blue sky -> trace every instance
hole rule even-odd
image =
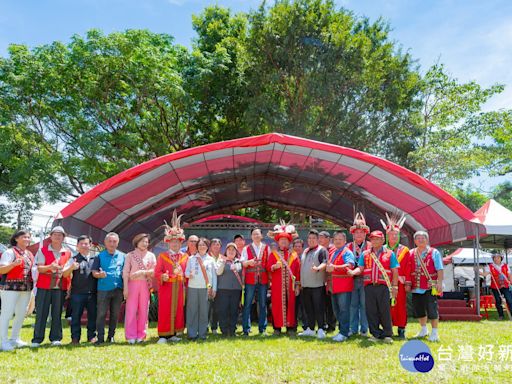
[[[390,22],[393,29],[391,36],[417,59],[422,68],[426,68],[438,60],[444,63],[450,72],[461,81],[475,80],[484,85],[488,85],[498,82],[508,85],[506,91],[489,103],[488,108],[509,108],[512,104],[512,73],[509,69],[512,63],[512,1],[473,0],[336,0],[337,4],[374,20],[381,16]],[[9,43],[21,43],[33,46],[59,40],[66,42],[74,33],[82,34],[92,28],[101,28],[105,33],[132,28],[144,28],[173,35],[178,43],[189,46],[194,34],[191,27],[191,16],[211,4],[225,5],[236,11],[247,11],[260,5],[260,0],[111,0],[0,0],[0,55],[6,55]]]
[[[374,20],[381,16],[390,22],[392,29],[391,36],[417,59],[422,69],[427,68],[438,60],[444,64],[450,73],[461,81],[475,80],[485,86],[497,83],[506,84],[506,90],[487,104],[486,109],[512,108],[512,0],[373,0],[336,0],[337,5]],[[260,0],[220,0],[216,1],[186,0],[25,0],[0,0],[0,55],[6,56],[9,43],[19,43],[34,46],[58,40],[65,42],[74,34],[84,34],[88,29],[99,28],[106,33],[133,28],[145,28],[155,32],[168,33],[174,36],[177,43],[189,46],[194,35],[191,25],[191,17],[209,4],[217,4],[228,7],[235,11],[247,11],[260,5]],[[484,190],[504,179],[477,178],[471,181]]]

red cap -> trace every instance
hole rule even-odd
[[[369,236],[370,240],[372,238],[380,238],[384,239],[384,235],[382,231],[378,230],[371,232]]]
[[[288,242],[292,242],[293,238],[292,235],[286,232],[279,232],[281,233],[277,233],[274,237],[274,239],[277,243],[278,242],[280,238],[286,238],[290,241]]]

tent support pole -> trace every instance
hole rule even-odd
[[[480,245],[479,240],[479,228],[477,223],[475,226],[474,255],[474,262],[475,284],[475,303],[477,315],[480,315],[480,285],[479,262],[479,249]]]

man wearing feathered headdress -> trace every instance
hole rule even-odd
[[[386,233],[386,247],[394,252],[400,265],[398,272],[398,292],[395,306],[391,306],[392,325],[398,327],[398,337],[401,339],[405,339],[405,330],[407,323],[407,292],[410,292],[411,285],[406,285],[406,265],[407,258],[405,257],[409,252],[409,248],[406,246],[400,243],[400,231],[406,219],[405,214],[394,214],[390,216],[386,213],[387,224],[381,219],[381,223]]]
[[[181,215],[178,217],[175,209],[172,216],[171,225],[164,223],[164,242],[169,245],[169,250],[160,254],[157,261],[154,274],[159,286],[158,299],[158,333],[160,338],[157,342],[161,344],[170,341],[178,341],[181,339],[176,334],[183,332],[185,325],[184,311],[185,291],[185,277],[184,273],[187,261],[187,255],[180,251],[181,245],[185,239],[184,231],[181,227],[180,223]]]
[[[275,226],[273,231],[268,231],[268,236],[274,239],[278,245],[278,249],[272,252],[267,259],[267,271],[269,271],[271,280],[271,299],[274,334],[279,335],[282,327],[286,327],[288,334],[295,334],[297,329],[295,309],[296,296],[300,293],[300,264],[299,257],[294,251],[290,251],[289,247],[293,239],[298,236],[294,226],[281,221],[281,223]]]
[[[354,276],[354,286],[351,297],[350,312],[350,328],[349,335],[356,335],[360,332],[361,336],[368,336],[368,323],[366,314],[365,295],[363,280],[362,276]],[[346,246],[354,254],[355,263],[354,268],[358,267],[358,261],[363,252],[371,249],[371,244],[366,241],[366,237],[369,233],[370,229],[366,223],[363,213],[359,212],[355,216],[353,224],[350,228],[350,232],[353,237],[353,241]]]

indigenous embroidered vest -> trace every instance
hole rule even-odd
[[[363,273],[364,285],[377,284],[387,285],[386,280],[383,276],[380,269],[376,264],[374,267],[374,261],[371,255],[372,253],[375,254],[373,250],[368,250],[363,253],[364,259],[364,267]],[[390,265],[391,263],[391,257],[393,253],[391,250],[384,248],[382,252],[378,255],[376,255],[383,268],[388,276],[390,282],[392,278],[392,273]]]
[[[418,259],[421,258],[421,255],[417,254],[416,248],[409,251],[409,256],[412,268],[411,267],[412,283],[412,289],[423,289],[428,290],[435,286],[437,282],[437,270],[436,270],[433,258],[433,252],[434,248],[429,248],[427,254],[423,260],[423,264],[425,265],[427,271],[430,276],[430,281],[423,268],[421,264]]]
[[[33,287],[33,283],[31,271],[34,260],[32,253],[27,249],[23,255],[18,248],[14,247],[12,249],[15,256],[15,260],[21,260],[21,264],[12,268],[7,274],[3,275],[1,281],[2,285],[2,289],[6,290],[21,291],[30,291]]]

